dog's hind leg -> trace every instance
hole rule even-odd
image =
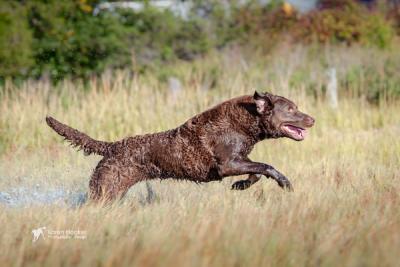
[[[231,189],[234,190],[244,190],[248,188],[252,185],[258,181],[259,181],[262,176],[263,175],[257,174],[250,174],[246,180],[241,180],[237,181],[232,185]]]
[[[146,174],[140,165],[134,165],[126,166],[117,160],[112,158],[104,158],[97,166],[91,178],[89,186],[90,190],[89,197],[92,200],[110,202],[114,200],[123,198],[131,186],[132,186],[138,182],[145,180],[150,179],[150,176]]]

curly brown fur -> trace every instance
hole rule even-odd
[[[60,135],[70,142],[72,146],[77,147],[84,151],[85,155],[95,154],[102,155],[106,155],[111,144],[112,143],[102,141],[98,141],[93,139],[87,135],[78,131],[78,130],[72,128],[58,121],[51,117],[47,116],[46,121],[49,126]]]
[[[50,117],[46,118],[48,125],[72,144],[81,148],[88,154],[94,153],[104,156],[95,169],[90,182],[90,198],[96,200],[111,200],[124,195],[131,186],[140,181],[157,178],[163,179],[167,178],[184,179],[197,182],[208,182],[222,179],[228,176],[248,174],[250,179],[236,182],[231,189],[245,189],[259,180],[262,175],[273,178],[283,188],[292,189],[291,185],[288,179],[271,166],[263,163],[252,162],[248,157],[254,146],[258,142],[268,138],[288,137],[298,141],[304,140],[305,128],[311,127],[314,123],[314,119],[298,110],[296,105],[288,99],[267,93],[261,94],[255,92],[254,96],[243,96],[226,101],[204,112],[193,117],[177,128],[158,133],[134,136],[115,142],[108,142],[98,141]]]

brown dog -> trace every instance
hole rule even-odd
[[[252,162],[248,156],[257,142],[270,138],[288,137],[297,141],[304,140],[306,128],[313,126],[314,122],[313,118],[299,111],[293,102],[283,97],[266,93],[262,94],[255,92],[254,96],[246,95],[226,101],[190,119],[182,125],[174,129],[163,132],[129,137],[117,142],[110,142],[98,141],[50,117],[45,118],[48,125],[73,145],[83,150],[87,155],[92,153],[104,156],[97,166],[90,180],[90,198],[96,200],[112,200],[123,196],[131,186],[140,181],[157,178],[163,179],[167,178],[184,179],[197,182],[208,182],[216,180],[221,180],[225,177],[248,174],[248,179],[239,181],[232,185],[232,189],[246,189],[259,180],[262,175],[273,178],[283,188],[292,190],[292,186],[287,178],[271,166],[263,163]]]

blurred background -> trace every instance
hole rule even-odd
[[[256,49],[265,54],[272,53],[274,47],[284,44],[298,44],[318,46],[335,45],[375,47],[381,49],[400,49],[397,45],[400,32],[400,0],[295,0],[283,1],[269,0],[249,1],[245,0],[201,1],[176,1],[172,0],[150,1],[118,1],[84,0],[59,1],[53,0],[9,0],[0,2],[0,84],[4,84],[7,79],[18,82],[28,79],[50,79],[54,84],[65,78],[78,79],[86,79],[102,73],[107,70],[124,69],[130,70],[134,74],[156,69],[165,64],[182,60],[191,61],[204,56],[211,51],[220,51],[232,46]],[[390,69],[392,63],[388,63]]]

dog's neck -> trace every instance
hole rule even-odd
[[[258,134],[259,138],[258,141],[261,141],[265,139],[275,138],[279,138],[280,136],[279,134],[271,124],[270,122],[262,120],[262,118],[259,118],[257,121],[259,128],[260,129]]]
[[[246,99],[246,101],[237,103],[238,109],[231,115],[235,121],[240,121],[239,127],[241,128],[241,131],[245,133],[254,140],[254,144],[263,140],[271,138],[277,138],[281,137],[279,133],[271,123],[269,118],[263,118],[257,111],[256,105],[252,99]],[[271,114],[267,116],[273,116]]]

